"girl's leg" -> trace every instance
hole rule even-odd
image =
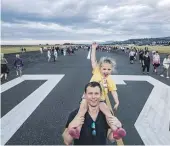
[[[87,111],[88,108],[86,99],[82,99],[79,110],[77,115],[81,117],[84,116]]]
[[[106,104],[105,102],[100,102],[99,106],[100,108],[100,109],[106,117],[107,123],[108,121],[108,124],[113,131],[117,130],[117,128],[122,127],[122,126],[119,120],[114,116],[112,114],[109,108]]]
[[[87,112],[88,107],[87,104],[86,99],[82,99],[79,110],[77,114],[73,120],[74,120],[80,117],[84,117],[86,112]],[[69,133],[73,138],[78,139],[79,139],[80,133],[82,126],[82,125],[78,127],[76,127],[73,129],[69,129]]]

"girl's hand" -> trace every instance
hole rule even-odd
[[[92,45],[92,49],[96,49],[98,45],[97,44],[95,41]]]

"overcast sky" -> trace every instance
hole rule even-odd
[[[159,37],[170,36],[170,0],[2,0],[1,11],[1,34],[2,44],[16,44],[23,43],[27,44],[44,43],[52,43],[75,42],[85,42],[115,40],[124,40],[132,38]]]

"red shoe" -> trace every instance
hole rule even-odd
[[[71,138],[78,139],[79,139],[80,135],[80,133],[77,128],[73,128],[68,131],[71,136],[73,137]]]
[[[126,131],[122,128],[118,128],[117,130],[113,132],[113,137],[117,140],[118,140],[126,136]]]

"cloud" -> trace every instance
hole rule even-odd
[[[132,38],[149,37],[153,37],[168,36],[170,33],[170,13],[170,0],[127,0],[128,1],[120,0],[113,0],[115,1],[107,0],[62,0],[58,1],[48,0],[2,0],[2,22],[1,20],[2,28],[2,42],[8,42],[14,40],[22,40],[30,42],[36,40],[54,40],[58,41],[67,40],[71,40],[80,42],[81,40],[85,40],[89,42],[93,40],[122,40]]]

